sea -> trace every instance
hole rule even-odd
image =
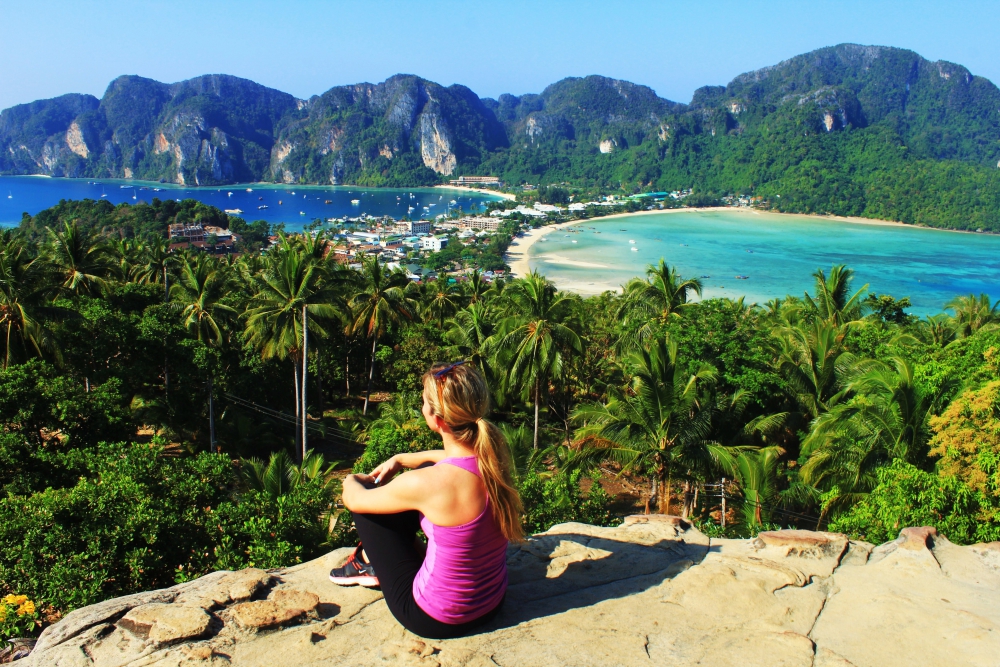
[[[703,297],[745,297],[747,303],[761,303],[790,294],[801,297],[805,291],[815,294],[813,272],[843,263],[855,271],[854,290],[867,285],[870,292],[910,298],[913,307],[907,311],[920,316],[941,312],[946,302],[958,295],[987,293],[994,300],[1000,298],[1000,235],[943,231],[910,226],[861,224],[840,220],[749,211],[721,210],[659,213],[587,221],[567,229],[554,231],[529,247],[529,266],[550,278],[558,287],[589,295],[616,289],[662,258],[686,277],[699,277],[704,285]]]
[[[427,188],[394,189],[347,186],[299,186],[264,184],[237,184],[224,187],[188,187],[140,181],[72,179],[23,176],[0,176],[0,225],[19,225],[23,212],[33,214],[57,204],[60,200],[105,199],[114,204],[148,202],[154,199],[195,199],[222,209],[242,210],[238,215],[248,221],[264,220],[270,223],[284,223],[286,230],[295,232],[317,219],[325,221],[334,218],[356,217],[364,215],[420,218],[427,219],[459,209],[469,212],[478,212],[497,197],[461,189]]]

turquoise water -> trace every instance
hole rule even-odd
[[[62,199],[105,198],[114,204],[148,202],[154,198],[195,199],[222,209],[242,209],[240,216],[249,221],[265,220],[271,223],[285,223],[288,231],[296,231],[316,219],[355,217],[365,214],[377,216],[388,215],[398,219],[408,214],[412,218],[428,218],[459,208],[471,212],[479,211],[485,203],[498,198],[464,190],[424,188],[404,189],[374,189],[344,186],[296,186],[261,184],[243,184],[224,187],[183,187],[149,182],[30,177],[22,176],[0,176],[0,225],[18,224],[24,211],[33,214],[57,204]],[[355,199],[360,202],[356,205],[350,202]]]
[[[940,312],[944,304],[956,295],[983,292],[1000,299],[1000,236],[939,231],[913,227],[866,225],[834,220],[741,211],[714,211],[653,214],[583,222],[568,231],[553,231],[529,249],[529,264],[561,286],[589,295],[618,287],[663,257],[686,277],[702,277],[705,297],[747,297],[747,301],[760,303],[789,294],[801,296],[804,291],[813,291],[812,273],[819,267],[827,271],[832,264],[846,264],[855,270],[855,289],[869,282],[871,292],[911,298],[914,314],[922,315]]]

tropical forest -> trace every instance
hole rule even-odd
[[[802,292],[758,304],[702,296],[701,280],[679,274],[667,256],[618,291],[585,298],[556,288],[540,273],[490,280],[478,271],[419,282],[372,259],[353,268],[337,262],[325,233],[289,234],[225,255],[169,248],[164,226],[191,218],[210,223],[224,214],[200,203],[79,207],[65,203],[0,233],[0,421],[0,588],[3,634],[22,637],[82,606],[130,593],[166,587],[218,570],[288,566],[356,542],[350,515],[339,501],[341,479],[352,470],[366,472],[394,454],[441,446],[420,416],[422,375],[433,362],[465,360],[483,371],[492,387],[492,415],[510,446],[529,534],[569,520],[611,526],[628,514],[679,514],[710,536],[749,537],[778,526],[837,531],[877,544],[893,538],[902,526],[933,525],[958,545],[1000,539],[1000,307],[985,295],[958,294],[933,317],[911,316],[909,301],[858,283],[848,265],[821,266],[801,278]],[[268,230],[233,219],[250,241]]]

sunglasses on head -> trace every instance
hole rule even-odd
[[[463,360],[448,365],[441,369],[432,373],[433,377],[440,379],[447,375],[451,371],[457,367],[462,365],[468,363],[467,360]]]

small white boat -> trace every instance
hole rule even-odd
[[[293,195],[297,194],[293,191],[290,193]]]
[[[575,243],[573,244],[577,243],[577,240],[572,240],[571,243]]]
[[[634,245],[636,243],[635,240],[630,239],[629,242],[629,243]]]
[[[414,209],[415,208],[411,206],[409,207],[408,208],[408,212],[412,212]]]
[[[234,194],[231,192],[227,192],[227,196],[231,197]]]
[[[634,252],[636,252],[639,250],[635,247],[631,247],[630,250]]]
[[[451,200],[450,203],[452,205],[456,205],[457,203],[457,201],[455,200]]]
[[[153,188],[154,191],[157,192],[161,191],[161,188]]]
[[[360,200],[358,199],[352,199],[351,202],[352,205],[358,205],[360,204]]]
[[[247,187],[246,192],[253,192],[253,189],[252,188],[248,188]]]
[[[258,205],[258,210],[261,210],[269,208],[267,205],[260,205],[259,207]]]

